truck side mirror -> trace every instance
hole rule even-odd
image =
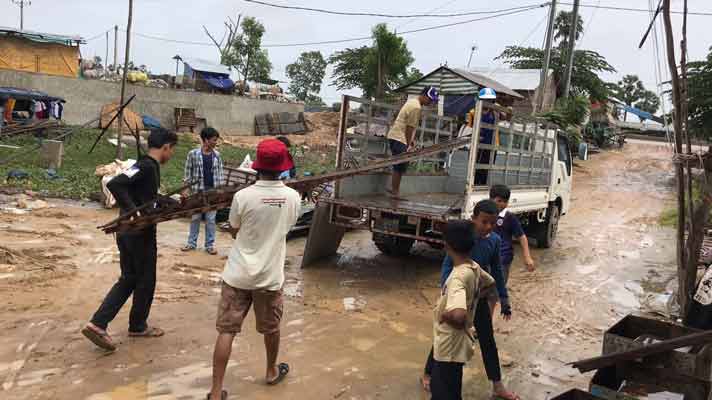
[[[583,142],[579,144],[578,153],[578,158],[583,161],[587,161],[588,159],[588,143]]]

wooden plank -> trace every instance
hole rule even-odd
[[[706,331],[704,332],[696,333],[658,342],[632,350],[624,351],[577,361],[568,364],[576,368],[582,373],[591,371],[615,364],[622,361],[629,361],[634,360],[648,356],[674,350],[683,347],[701,345],[707,343],[712,342],[712,331]]]

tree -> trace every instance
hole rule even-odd
[[[336,52],[330,56],[328,62],[334,66],[333,76],[334,80],[332,84],[341,90],[359,87],[363,91],[363,96],[382,99],[387,91],[391,91],[399,86],[412,76],[418,70],[413,68],[408,69],[414,61],[412,54],[407,47],[407,42],[397,35],[389,31],[386,24],[378,24],[372,30],[373,41],[371,46],[365,46]]]
[[[327,63],[320,51],[312,51],[308,52],[303,52],[295,62],[286,66],[286,75],[291,81],[287,90],[298,100],[305,101],[311,96],[313,101],[318,97],[325,74]]]
[[[660,102],[657,95],[653,92],[646,89],[637,75],[625,75],[613,88],[613,94],[627,105],[651,113],[657,112]],[[624,120],[626,120],[627,113],[624,113]]]
[[[247,17],[242,20],[241,26],[242,32],[234,37],[227,50],[222,58],[222,64],[235,67],[242,78],[244,89],[247,79],[261,82],[270,80],[270,74],[273,66],[269,60],[267,51],[261,48],[261,43],[265,30],[264,26],[253,17]]]
[[[558,47],[563,48],[568,48],[568,40],[570,32],[572,19],[572,12],[562,11],[557,14],[554,24],[554,40],[558,41]],[[579,14],[577,21],[576,28],[576,35],[575,40],[579,40],[584,30],[583,20]]]
[[[642,95],[640,100],[635,103],[635,107],[641,110],[649,113],[654,114],[658,111],[660,104],[660,98],[656,93],[649,90],[645,90]]]
[[[712,47],[710,47],[710,51],[705,60],[688,62],[688,110],[689,117],[688,128],[693,136],[708,139],[712,137]]]
[[[594,101],[606,101],[610,94],[610,88],[597,74],[604,72],[616,72],[615,68],[608,63],[604,57],[595,51],[581,49],[574,52],[574,60],[571,81],[571,92],[574,96],[585,95]],[[560,42],[552,49],[550,67],[553,71],[554,80],[558,83],[563,81],[567,59],[567,51],[566,42],[570,28],[571,16],[562,16],[565,12],[559,13],[555,22],[555,38]],[[507,46],[500,56],[496,57],[515,69],[543,69],[544,51],[538,48],[515,46]],[[583,20],[577,22],[577,38],[583,33]]]

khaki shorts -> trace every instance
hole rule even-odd
[[[216,324],[217,331],[221,333],[237,333],[241,332],[243,322],[252,304],[254,309],[256,322],[256,330],[262,334],[271,334],[279,331],[283,310],[283,304],[282,291],[254,290],[246,290],[234,288],[222,281],[221,295]]]

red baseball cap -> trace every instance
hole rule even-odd
[[[276,172],[280,172],[288,170],[294,166],[289,155],[286,145],[282,142],[276,139],[267,139],[260,142],[257,147],[256,158],[251,167],[252,169]]]

